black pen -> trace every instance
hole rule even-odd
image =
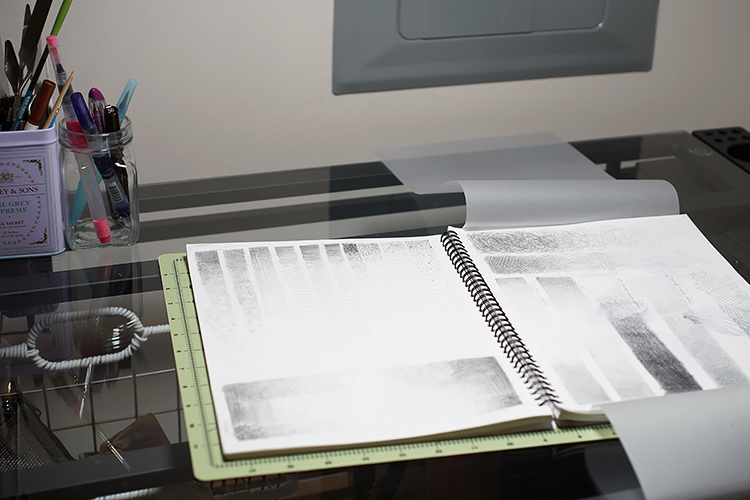
[[[110,146],[110,154],[112,162],[114,166],[115,173],[124,189],[126,197],[129,199],[128,179],[127,170],[121,147],[114,147]],[[120,124],[119,111],[117,107],[112,105],[108,105],[104,108],[103,115],[103,134],[111,134],[120,131]],[[121,138],[118,138],[118,143]]]

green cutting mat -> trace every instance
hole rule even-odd
[[[171,337],[190,449],[194,475],[198,480],[209,481],[292,472],[334,468],[408,460],[497,451],[617,438],[613,428],[607,425],[451,440],[356,448],[323,452],[226,461],[222,455],[195,306],[188,269],[186,254],[178,254],[166,254],[158,257],[171,333]]]

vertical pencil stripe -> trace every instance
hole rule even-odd
[[[219,318],[230,313],[230,308],[226,290],[226,285],[218,251],[212,250],[211,251],[199,252],[195,253],[195,259],[199,277],[208,293],[211,301],[211,312],[214,317]]]
[[[747,378],[740,367],[736,362],[711,333],[711,324],[703,319],[701,314],[693,311],[692,307],[671,281],[664,280],[653,283],[650,300],[654,309],[664,320],[669,326],[675,335],[700,366],[721,386],[727,386],[740,384],[749,382]],[[727,316],[726,321],[730,321]]]
[[[638,360],[667,393],[685,392],[696,390],[701,390],[701,386],[697,383],[679,359],[675,357],[663,343],[648,327],[638,312],[623,313],[623,309],[628,306],[615,302],[601,304],[602,310],[618,333],[631,349]]]
[[[252,328],[256,327],[260,319],[260,313],[258,299],[251,280],[248,264],[244,250],[238,248],[224,251],[224,257],[228,268],[238,271],[232,275],[233,290],[237,298],[243,314],[247,321],[248,327]]]
[[[255,248],[251,247],[248,250],[254,274],[253,278],[262,294],[260,298],[263,304],[263,310],[268,314],[283,314],[286,309],[284,297],[269,248]]]
[[[223,284],[223,273],[220,264],[218,253],[215,249],[208,251],[195,253],[195,258],[199,276],[202,281],[208,285],[219,285]]]
[[[567,358],[562,359],[556,355],[553,362],[567,388],[574,400],[580,404],[591,404],[605,402],[611,400],[601,385],[583,363]],[[568,307],[571,297],[580,298],[580,292],[575,282],[569,278],[563,277],[561,278],[539,278],[539,282],[553,301],[563,309]],[[524,297],[522,302],[535,305],[526,309],[524,314],[539,314],[538,310],[542,310],[544,305],[524,279],[516,278],[516,279],[497,280],[501,286],[505,286],[513,296]]]

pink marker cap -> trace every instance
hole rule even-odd
[[[80,124],[77,120],[73,120],[75,121],[66,122],[66,126],[69,132],[74,132],[68,134],[69,139],[72,147],[76,149],[87,149],[88,145],[84,135],[83,130]]]
[[[92,221],[93,222],[97,235],[101,242],[102,243],[106,243],[110,242],[111,236],[108,220],[106,219],[97,219]]]

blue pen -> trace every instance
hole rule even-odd
[[[88,109],[85,99],[80,92],[75,92],[71,97],[74,112],[92,150],[92,157],[95,165],[105,183],[108,193],[117,213],[128,221],[130,216],[130,207],[124,191],[116,176],[112,162],[107,150],[107,146],[101,138]]]
[[[116,105],[118,109],[120,120],[121,123],[125,116],[134,92],[137,85],[137,79],[129,78],[123,91]]]

